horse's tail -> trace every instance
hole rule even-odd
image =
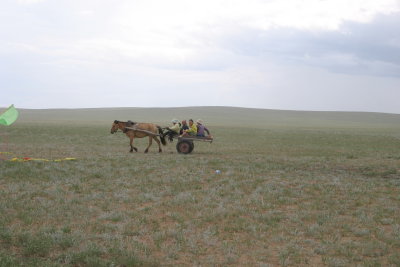
[[[160,136],[161,142],[165,147],[167,143],[166,144],[165,136],[161,127],[159,126],[157,126]]]

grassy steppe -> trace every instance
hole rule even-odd
[[[0,144],[0,151],[6,150],[14,154],[2,154],[3,157],[24,156],[53,159],[76,156],[77,161],[49,162],[20,162],[0,161],[0,266],[160,266],[193,265],[286,266],[400,266],[400,115],[364,113],[298,112],[214,107],[209,108],[61,110],[21,110],[20,120],[10,127],[2,127],[1,141],[7,139],[8,145]],[[173,117],[184,118],[203,118],[208,123],[216,139],[213,144],[197,143],[193,155],[178,155],[174,144],[169,144],[160,155],[154,143],[148,154],[142,154],[148,140],[136,140],[140,153],[129,153],[128,139],[121,134],[109,135],[112,119],[150,121],[165,124]]]

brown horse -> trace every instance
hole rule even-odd
[[[166,143],[165,138],[164,139],[162,128],[159,126],[152,123],[137,123],[129,121],[125,122],[115,120],[112,125],[111,134],[113,134],[119,130],[125,133],[130,140],[130,148],[131,146],[130,152],[133,152],[133,150],[138,151],[136,147],[133,146],[134,137],[138,138],[142,138],[148,136],[149,138],[149,143],[145,151],[147,153],[152,143],[153,138],[156,141],[159,147],[159,152],[162,152],[161,146],[157,136],[159,134],[162,143],[165,147]],[[138,128],[138,130],[127,129],[126,127]]]

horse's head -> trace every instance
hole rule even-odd
[[[115,120],[112,125],[111,129],[110,133],[111,131],[111,134],[113,134],[118,131],[119,127],[119,123],[121,123],[117,120]]]

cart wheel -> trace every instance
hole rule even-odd
[[[193,151],[194,147],[194,142],[191,141],[190,143],[191,145],[190,153]]]
[[[176,146],[176,148],[179,153],[188,154],[192,152],[194,147],[194,146],[193,142],[188,141],[184,140],[185,141],[179,141]]]

